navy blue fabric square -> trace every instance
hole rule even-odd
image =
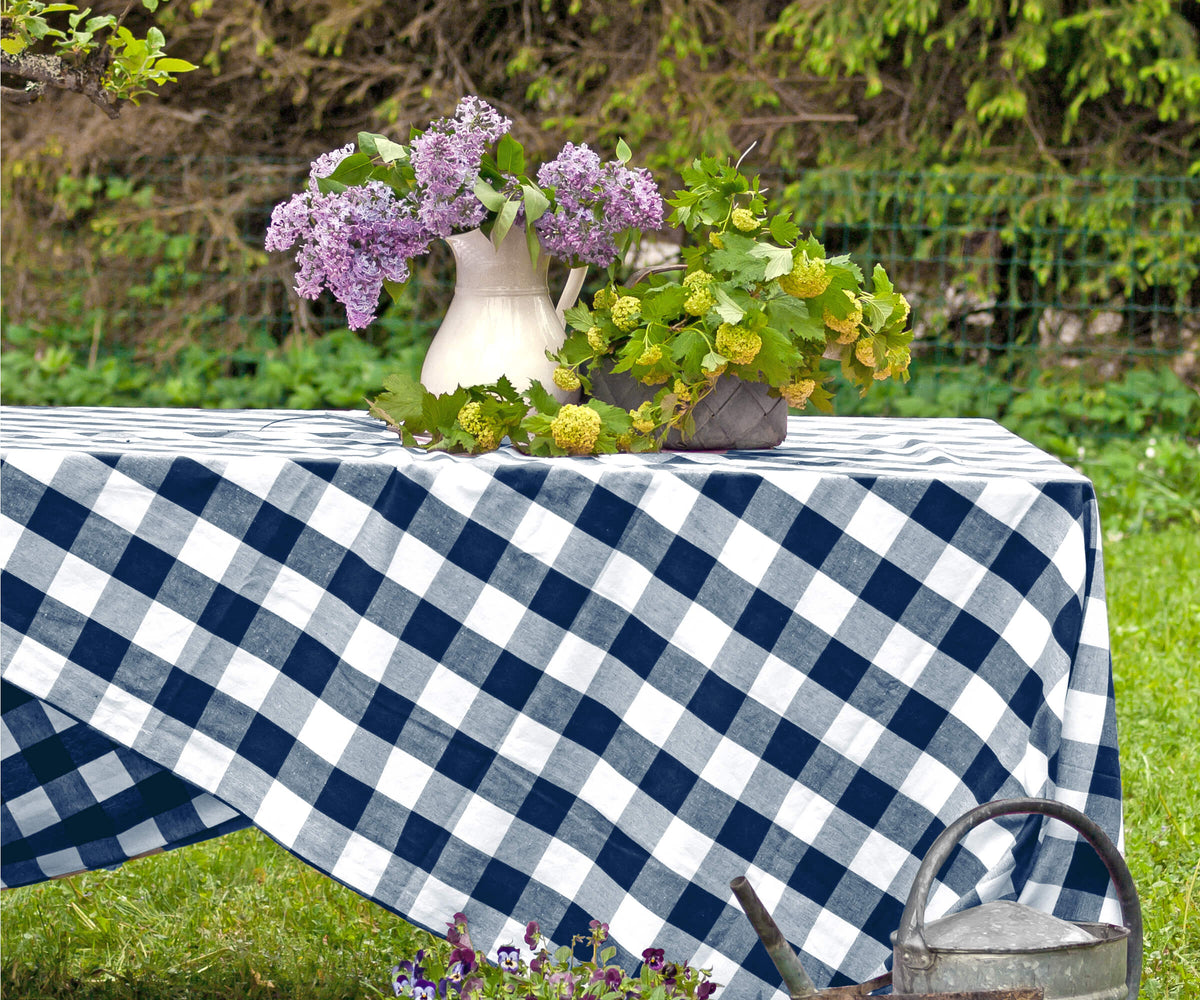
[[[704,585],[716,562],[716,557],[698,547],[681,536],[676,536],[664,554],[655,571],[656,576],[682,594],[690,599],[694,599]]]
[[[649,859],[648,853],[625,833],[614,827],[608,835],[603,848],[599,852],[596,859],[597,866],[606,874],[627,891],[631,888]]]
[[[964,521],[974,508],[973,503],[965,496],[942,483],[934,481],[930,483],[919,503],[914,507],[910,515],[911,519],[942,539],[950,542]]]
[[[1010,583],[1019,593],[1026,594],[1031,593],[1035,584],[1051,562],[1051,557],[1037,548],[1018,532],[1012,532],[990,564],[989,571]]]
[[[1041,488],[1043,494],[1064,509],[1072,519],[1080,521],[1086,502],[1094,496],[1094,489],[1091,483],[1060,482],[1043,484]]]
[[[483,681],[482,690],[515,709],[522,709],[542,676],[542,672],[509,652],[503,651]]]
[[[791,609],[763,591],[756,590],[746,604],[735,626],[738,633],[767,651],[774,648],[791,617]]]
[[[841,536],[841,531],[837,526],[810,508],[805,507],[800,510],[790,526],[782,542],[783,547],[812,566],[818,568],[822,565]]]
[[[203,714],[214,693],[214,688],[196,677],[173,667],[170,671],[155,700],[155,707],[161,710],[167,716],[178,720],[194,728]]]
[[[859,595],[861,599],[895,621],[899,621],[906,609],[921,586],[921,582],[902,570],[884,558],[879,563]]]
[[[910,690],[906,695],[887,725],[890,731],[919,749],[924,750],[934,734],[945,720],[947,712],[927,697],[915,690]]]
[[[141,779],[133,789],[151,811],[166,811],[183,807],[193,799],[196,789],[169,771],[159,770]],[[127,754],[122,754],[122,760],[130,771],[134,771]]]
[[[133,535],[128,541],[116,566],[112,572],[112,576],[149,597],[155,597],[175,563],[175,557],[138,537]]]
[[[295,743],[295,738],[263,715],[256,713],[238,747],[237,753],[272,777],[277,776]]]
[[[695,774],[665,750],[659,750],[639,784],[642,792],[671,812],[677,812],[691,791],[697,779]]]
[[[92,840],[115,836],[117,832],[111,819],[100,804],[94,804],[62,819],[61,826],[69,844],[85,844]]]
[[[939,643],[939,651],[952,657],[971,670],[977,670],[987,658],[999,638],[993,629],[967,611],[960,611],[956,616],[954,621]]]
[[[551,567],[547,572],[529,604],[530,610],[564,629],[569,629],[589,596],[590,590]]]
[[[570,719],[563,729],[563,736],[583,746],[598,756],[603,756],[620,725],[620,719],[611,709],[594,699],[585,695],[579,701]]]
[[[610,653],[642,677],[647,679],[667,646],[668,641],[637,619],[629,616],[610,646]]]
[[[75,770],[77,764],[58,735],[52,735],[29,746],[22,748],[22,757],[37,784],[45,785]],[[5,797],[12,796],[19,793],[17,789],[5,787]],[[6,769],[6,780],[9,775]]]
[[[855,774],[839,799],[837,804],[841,810],[852,816],[868,827],[875,829],[896,794],[895,789],[867,771],[860,769]]]
[[[981,802],[992,801],[1010,776],[1008,770],[996,756],[993,750],[985,742],[971,746],[972,761],[963,774],[963,784],[972,791],[976,799]]]
[[[436,768],[439,773],[472,791],[477,790],[485,774],[495,759],[495,752],[458,731],[450,740],[438,763]]]
[[[637,511],[637,507],[607,490],[597,486],[592,491],[587,502],[575,521],[577,527],[608,545],[616,547],[629,522]]]
[[[707,672],[688,703],[688,710],[716,731],[723,733],[727,732],[744,698],[737,689],[714,673]]]
[[[70,659],[86,670],[109,681],[113,679],[131,645],[131,641],[93,620],[88,620],[82,629],[71,651]]]
[[[295,463],[307,472],[330,483],[334,481],[341,467],[340,463],[332,461],[304,460]]]
[[[871,662],[835,638],[831,638],[818,657],[809,672],[809,677],[844,701],[849,701],[859,683],[871,668]]]
[[[39,500],[27,523],[28,529],[66,551],[70,550],[89,514],[88,508],[48,487]]]
[[[410,716],[414,706],[410,700],[380,684],[374,691],[370,700],[359,721],[359,726],[389,744],[396,745],[399,741],[401,733]]]
[[[350,829],[356,828],[373,794],[373,789],[369,786],[343,771],[335,767],[326,779],[323,787],[315,802],[315,808]]]
[[[243,542],[252,548],[282,563],[286,561],[305,527],[303,521],[288,514],[269,503],[263,501],[243,536]]]
[[[197,620],[199,626],[235,646],[240,645],[259,610],[259,605],[222,584],[218,583]]]
[[[434,605],[422,599],[413,611],[400,637],[402,641],[435,661],[442,661],[449,646],[459,631],[459,623]]]
[[[1028,726],[1033,727],[1040,706],[1045,703],[1042,682],[1036,673],[1031,671],[1026,673],[1017,689],[1008,700],[1008,707]]]
[[[215,471],[191,459],[177,458],[172,462],[166,475],[155,490],[159,495],[194,514],[201,514],[213,493],[222,484],[222,477]]]
[[[327,586],[329,593],[341,600],[359,615],[363,615],[374,599],[385,579],[384,575],[370,566],[367,562],[354,552],[347,552],[342,559]]]
[[[817,738],[783,718],[777,725],[762,755],[765,761],[785,774],[794,777],[799,775],[814,753],[819,745]]]
[[[29,634],[30,627],[37,614],[44,596],[43,592],[10,573],[5,571],[0,574],[0,620],[21,635]]]
[[[468,521],[462,527],[447,556],[451,562],[484,581],[490,578],[509,544],[504,538],[475,521]]]
[[[564,789],[542,777],[536,777],[529,791],[521,803],[517,813],[517,818],[552,836],[556,833],[575,802],[575,797]]]
[[[563,917],[552,931],[548,928],[541,928],[542,932],[551,940],[561,942],[570,942],[574,936],[583,933],[588,927],[593,916],[573,901],[568,901]]]
[[[428,497],[427,488],[407,475],[397,470],[390,475],[374,504],[375,510],[390,523],[402,529],[407,530],[417,512]]]
[[[689,883],[683,891],[668,917],[669,922],[679,927],[699,940],[706,940],[725,908],[725,903],[694,883]]]
[[[410,813],[405,823],[393,852],[404,860],[426,871],[433,872],[437,870],[437,863],[449,840],[451,834],[441,826],[428,820],[416,813]]]
[[[706,478],[700,492],[704,496],[714,501],[739,518],[743,515],[757,491],[760,481],[757,477],[745,475],[714,475]]]
[[[488,863],[475,886],[472,897],[504,914],[513,913],[528,881],[528,876],[497,858],[492,858]]]
[[[716,838],[718,843],[729,850],[748,860],[753,861],[771,829],[772,823],[769,818],[740,802],[735,802]]]
[[[298,637],[283,665],[282,672],[319,697],[324,690],[340,661],[336,653],[306,633],[301,633]]]
[[[1083,612],[1079,601],[1072,597],[1063,607],[1052,623],[1052,633],[1055,641],[1062,649],[1073,650],[1077,647],[1082,626]]]
[[[514,491],[531,500],[536,499],[544,486],[549,472],[548,468],[539,468],[528,466],[500,466],[492,472],[496,480]]]
[[[844,867],[832,858],[815,848],[810,846],[802,855],[788,881],[789,887],[801,893],[822,907],[827,904],[845,872]]]

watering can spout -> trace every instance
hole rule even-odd
[[[730,886],[766,949],[789,992],[791,1000],[816,996],[817,990],[775,922],[763,905],[747,879],[742,875],[731,880]]]

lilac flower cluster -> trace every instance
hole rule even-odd
[[[274,208],[266,239],[266,250],[287,250],[298,243],[296,290],[304,298],[317,299],[325,287],[346,307],[348,325],[353,329],[363,329],[373,320],[384,280],[402,283],[409,278],[408,260],[427,251],[432,238],[395,195],[390,187],[378,181],[332,193],[321,193],[316,180],[332,173],[339,161],[354,150],[352,145],[323,155],[313,162],[307,189]]]
[[[656,229],[662,226],[664,209],[663,202],[653,178],[644,168],[630,168],[618,161],[601,162],[597,154],[585,144],[576,145],[568,143],[556,158],[539,169],[537,179],[542,188],[553,188],[555,208],[542,216],[534,225],[542,244],[553,256],[605,267],[617,257],[617,237],[627,229]]]
[[[409,260],[428,251],[433,240],[473,229],[486,222],[490,211],[474,192],[482,166],[492,146],[508,133],[512,121],[475,96],[459,102],[453,117],[438,119],[413,138],[406,156],[395,162],[386,182],[370,179],[335,192],[321,193],[318,180],[331,175],[343,159],[355,150],[352,144],[318,157],[312,164],[306,189],[274,209],[266,240],[267,250],[288,250],[298,245],[296,291],[305,298],[316,299],[327,288],[345,306],[350,328],[365,328],[374,318],[384,281],[402,283],[409,278]],[[558,157],[538,171],[538,183],[551,200],[551,207],[534,226],[547,252],[573,262],[608,266],[618,255],[616,239],[625,229],[661,227],[664,204],[648,172],[613,161],[604,165],[587,146],[566,145]],[[504,176],[499,186],[503,198],[521,204],[523,178]],[[520,204],[515,224],[524,225],[524,205]]]

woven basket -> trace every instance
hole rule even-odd
[[[713,390],[698,403],[693,412],[696,433],[685,440],[677,430],[670,430],[664,442],[664,447],[673,450],[717,450],[770,449],[781,443],[787,434],[787,404],[782,398],[769,396],[769,386],[764,383],[748,382],[728,374],[718,379]],[[660,387],[644,385],[623,372],[615,374],[606,369],[591,371],[594,398],[628,410],[636,409],[644,402],[652,399]]]

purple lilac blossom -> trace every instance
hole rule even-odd
[[[649,172],[642,168],[628,168],[617,160],[602,164],[598,156],[584,144],[578,145],[567,143],[556,159],[540,167],[537,177],[540,186],[554,189],[555,209],[543,215],[535,224],[540,240],[551,254],[570,260],[577,260],[604,267],[613,262],[618,254],[616,238],[624,230],[634,228],[649,230],[661,227],[664,211],[662,198]]]

